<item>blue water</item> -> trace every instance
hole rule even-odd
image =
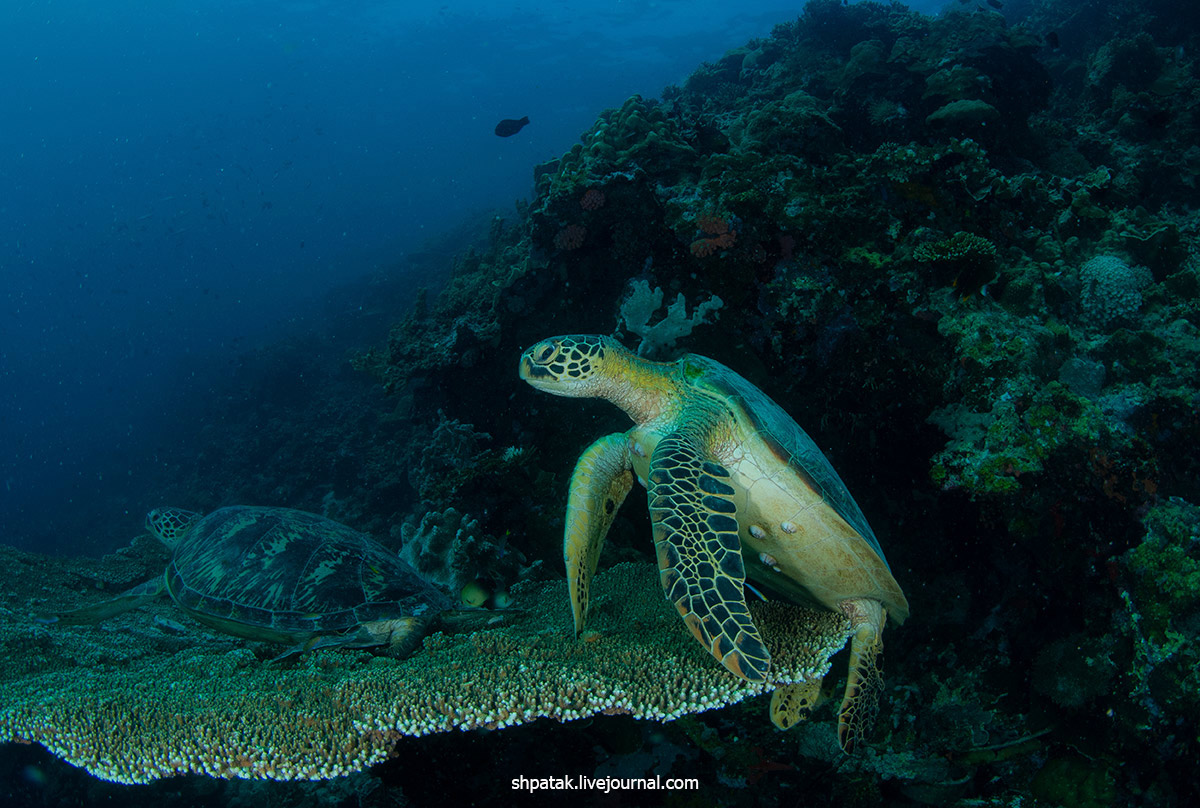
[[[404,272],[405,258],[470,214],[510,207],[531,190],[533,166],[564,153],[602,110],[637,92],[648,96],[800,11],[787,2],[343,2],[123,0],[7,1],[0,15],[0,289],[0,542],[62,551],[88,545],[83,536],[46,535],[47,509],[83,508],[102,521],[109,517],[102,492],[155,474],[156,446],[197,416],[231,361],[256,344],[313,327],[319,299],[332,288],[385,267]],[[533,123],[511,139],[492,134],[498,119],[528,115]]]

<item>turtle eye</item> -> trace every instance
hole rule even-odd
[[[535,362],[542,364],[546,364],[553,358],[557,351],[556,345],[550,343],[546,343],[535,349],[533,358]]]

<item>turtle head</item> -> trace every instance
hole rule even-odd
[[[641,358],[610,337],[599,335],[570,335],[544,339],[521,354],[519,376],[537,389],[560,396],[605,398],[622,408],[636,423],[643,424],[673,410],[672,402],[680,394],[672,371],[676,363],[659,363]]]
[[[607,388],[615,370],[614,365],[625,365],[622,360],[633,355],[614,340],[603,335],[570,335],[545,339],[526,350],[521,356],[519,369],[520,377],[536,388],[556,395],[572,397],[608,397]]]
[[[169,547],[174,547],[200,518],[201,514],[178,508],[156,508],[148,513],[146,519],[146,527],[149,532]]]

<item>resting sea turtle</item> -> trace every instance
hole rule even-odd
[[[691,354],[666,364],[637,357],[608,336],[579,335],[548,338],[523,352],[519,375],[536,388],[561,396],[606,398],[623,409],[636,423],[628,432],[600,437],[579,458],[571,480],[564,537],[564,555],[577,633],[587,618],[589,587],[605,537],[635,478],[646,485],[661,584],[696,639],[733,673],[750,681],[766,680],[770,655],[748,612],[744,591],[746,577],[791,600],[844,612],[852,624],[850,672],[837,730],[842,748],[850,751],[872,724],[882,681],[876,658],[882,649],[881,632],[888,615],[898,624],[908,616],[907,603],[862,512],[820,449],[789,415],[750,382],[714,360]],[[778,688],[772,702],[772,719],[786,729],[817,690],[810,685]]]
[[[205,515],[175,508],[158,508],[147,514],[146,528],[174,551],[165,573],[107,602],[57,615],[58,622],[70,624],[93,623],[147,603],[165,592],[192,618],[219,631],[244,638],[293,646],[286,654],[326,646],[363,647],[387,645],[391,653],[402,656],[416,647],[434,619],[450,613],[451,601],[400,558],[364,534],[319,515],[278,507],[230,506]]]

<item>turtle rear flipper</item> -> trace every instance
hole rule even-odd
[[[61,612],[38,618],[39,622],[67,625],[86,625],[98,623],[120,614],[140,607],[154,601],[165,592],[165,581],[162,575],[152,579],[132,588],[112,599],[101,603],[69,611]]]
[[[780,686],[773,693],[770,705],[770,717],[773,724],[781,730],[787,730],[806,718],[808,713],[823,701],[822,680],[817,677],[806,682]]]
[[[601,438],[588,447],[577,462],[571,479],[565,523],[563,550],[576,633],[580,633],[585,626],[588,608],[590,583],[595,573],[604,541],[619,509],[632,487],[634,479],[625,435],[617,433]]]
[[[750,615],[744,596],[745,574],[729,472],[719,463],[703,460],[694,443],[678,433],[663,439],[653,452],[648,477],[649,505],[661,581],[666,597],[674,603],[694,637],[730,671],[750,682],[765,681],[771,657]]]
[[[874,725],[883,688],[883,679],[879,659],[883,649],[881,634],[887,615],[883,605],[876,600],[859,599],[843,602],[842,607],[850,618],[854,633],[851,638],[849,669],[844,699],[839,712],[838,729],[839,742],[844,752],[851,753],[860,745],[866,742]]]

